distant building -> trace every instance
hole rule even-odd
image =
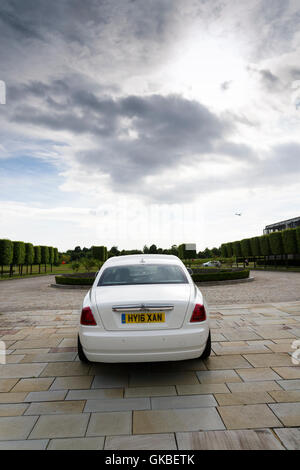
[[[268,233],[279,231],[290,228],[294,228],[300,226],[300,217],[297,217],[290,219],[279,222],[272,224],[266,226],[263,232],[265,234],[270,234]]]

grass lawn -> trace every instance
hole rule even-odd
[[[19,271],[17,266],[14,267],[14,273],[12,277],[9,277],[9,273],[6,272],[1,278],[1,268],[0,271],[0,280],[6,280],[13,279],[30,277],[35,276],[40,276],[53,274],[65,274],[74,272],[71,267],[71,263],[69,264],[62,264],[58,266],[52,266],[52,273],[51,270],[51,265],[46,265],[46,273],[45,270],[45,266],[41,264],[41,271],[39,274],[39,265],[32,265],[32,274],[26,274],[26,266],[23,267],[23,275],[21,276],[19,275]],[[4,266],[4,271],[9,271],[9,266]],[[82,265],[79,272],[85,272],[85,271]],[[28,271],[30,272],[30,267],[28,267]],[[96,267],[95,270],[96,272]]]

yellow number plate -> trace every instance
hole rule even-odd
[[[165,312],[154,312],[150,313],[123,313],[121,317],[122,324],[141,323],[161,323],[165,322]]]

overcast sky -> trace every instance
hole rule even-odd
[[[62,250],[77,246],[104,245],[130,249],[154,243],[162,247],[188,242],[197,243],[197,251],[226,242],[262,234],[264,225],[300,215],[300,0],[97,0],[0,0],[0,78],[6,85],[6,104],[0,104],[0,213],[1,237],[55,246]]]

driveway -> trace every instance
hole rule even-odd
[[[50,277],[0,282],[2,300],[0,319],[0,340],[5,342],[7,350],[7,363],[0,366],[0,449],[171,449],[279,449],[300,448],[300,366],[292,362],[292,344],[300,335],[300,302],[295,300],[258,303],[211,305],[211,323],[213,355],[206,361],[196,360],[162,363],[132,364],[82,364],[78,361],[76,344],[79,307],[84,291],[66,291],[46,287],[52,281]],[[218,286],[204,288],[218,299]],[[223,293],[234,286],[223,286]],[[279,282],[276,273],[271,283]],[[246,284],[250,288],[255,282]]]

